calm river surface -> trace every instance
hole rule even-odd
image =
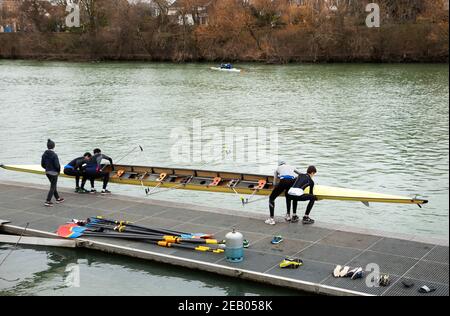
[[[106,154],[118,159],[138,144],[143,145],[144,153],[132,153],[122,162],[146,165],[174,166],[262,173],[271,173],[278,159],[282,159],[303,169],[313,163],[319,170],[316,183],[412,197],[417,194],[431,201],[422,210],[415,206],[372,204],[370,208],[358,203],[336,202],[320,202],[312,212],[316,221],[355,226],[448,239],[449,227],[449,65],[301,65],[271,66],[255,64],[238,65],[245,70],[240,74],[212,72],[206,64],[101,63],[79,63],[12,61],[0,61],[0,162],[12,164],[38,164],[47,138],[57,141],[57,151],[63,164],[95,147],[101,147]],[[249,127],[253,129],[276,129],[276,134],[270,134],[270,141],[277,140],[277,156],[254,157],[243,140],[240,148],[248,154],[245,159],[234,158],[229,148],[218,142],[212,143],[211,128],[218,136],[232,131],[239,140],[238,130]],[[237,209],[247,212],[267,213],[267,200],[254,203],[243,208],[233,194],[213,194],[194,192],[173,191],[157,195],[157,199]],[[191,144],[200,124],[205,135],[199,138],[200,146],[222,148],[211,162],[203,151],[203,159],[195,154],[196,144],[192,146],[194,155],[189,159],[173,151],[182,145]],[[205,287],[216,289],[216,294],[260,293],[249,285],[238,289],[220,285],[212,277],[204,279]],[[0,180],[12,180],[46,184],[46,179],[37,176],[0,171]],[[140,274],[163,275],[165,270],[158,267],[148,270],[140,263],[130,263],[131,267],[125,272],[137,279]],[[39,250],[23,250],[20,255],[42,261],[42,268],[32,273],[45,273],[50,262]],[[171,282],[180,283],[180,295],[191,289],[192,278],[167,275],[167,287]],[[144,192],[139,188],[111,186],[113,192],[142,197]],[[85,266],[87,270],[109,270],[109,266],[101,264]],[[54,277],[43,277],[38,282],[54,284]],[[285,203],[278,203],[277,215],[283,215]],[[61,185],[71,187],[72,181],[62,180]],[[29,291],[39,290],[34,283]],[[123,261],[116,266],[128,266]],[[0,260],[5,252],[0,249]]]

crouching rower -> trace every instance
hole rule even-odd
[[[291,221],[290,212],[292,200],[288,194],[289,189],[293,186],[300,172],[296,170],[296,168],[287,164],[283,161],[279,163],[279,166],[276,170],[274,176],[274,183],[275,187],[269,198],[269,202],[270,218],[265,221],[266,224],[271,225],[275,225],[276,223],[274,218],[275,212],[275,199],[283,193],[285,193],[286,199],[287,213],[285,217],[286,221]]]
[[[314,184],[313,177],[317,174],[317,170],[315,166],[310,166],[307,170],[307,174],[299,174],[297,179],[288,192],[287,196],[293,201],[293,213],[292,222],[298,222],[299,218],[297,215],[297,211],[298,201],[309,201],[305,214],[303,218],[303,224],[313,224],[316,222],[309,217],[310,214],[317,198],[314,194]],[[309,195],[303,192],[309,187]]]
[[[73,160],[68,164],[64,167],[64,174],[70,176],[75,176],[76,186],[75,192],[77,193],[81,193],[85,192],[84,185],[80,188],[80,178],[81,176],[85,176],[85,172],[84,169],[86,165],[92,158],[92,154],[90,153],[86,153],[81,157],[77,158]],[[85,180],[82,182],[85,183]]]
[[[110,194],[111,192],[107,190],[107,187],[109,182],[110,176],[109,172],[104,172],[102,166],[102,160],[107,160],[110,164],[113,171],[114,169],[113,162],[112,158],[111,158],[106,155],[102,154],[101,150],[97,148],[94,151],[94,155],[91,160],[87,163],[86,168],[86,178],[90,179],[91,185],[91,194],[96,192],[94,185],[95,179],[103,179],[103,188],[100,194]],[[84,182],[82,186],[84,188]]]

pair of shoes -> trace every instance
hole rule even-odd
[[[59,204],[60,204],[64,203],[65,199],[63,198],[58,198],[60,199],[56,199],[56,203]]]
[[[291,218],[290,214],[286,214],[285,217],[285,221],[287,222],[291,222]]]
[[[275,218],[268,218],[265,222],[265,224],[270,225],[275,225],[276,223],[274,219]]]
[[[281,236],[274,236],[271,242],[273,244],[279,244],[284,241],[283,237]]]
[[[378,284],[382,287],[386,287],[390,285],[391,283],[390,275],[388,274],[383,274],[379,276]]]
[[[305,216],[303,219],[302,223],[305,225],[310,225],[315,223],[315,221],[308,216]]]
[[[299,222],[299,218],[298,215],[294,214],[292,218],[291,223],[298,223]]]
[[[105,189],[101,191],[101,194],[104,195],[111,194],[111,192]]]
[[[364,277],[364,272],[362,268],[360,267],[349,271],[345,277],[351,278],[353,280],[359,279]]]
[[[274,219],[272,218],[270,218],[266,220],[265,223],[266,224],[271,225],[275,225],[276,223]]]
[[[425,285],[419,289],[419,293],[424,294],[426,294],[434,292],[438,289],[434,288],[436,287],[428,286]]]
[[[333,276],[336,278],[341,278],[346,277],[350,270],[350,267],[347,266],[343,267],[341,265],[337,265],[333,272]]]
[[[336,267],[333,272],[333,276],[336,278],[350,278],[353,280],[361,278],[363,278],[364,274],[363,270],[362,268],[358,268],[352,269],[351,268],[347,266],[343,267],[339,265]]]
[[[44,206],[48,207],[52,207],[55,205],[50,201],[46,201],[44,204]]]
[[[302,260],[298,258],[287,257],[279,264],[280,268],[285,269],[296,269],[303,265],[303,261]]]

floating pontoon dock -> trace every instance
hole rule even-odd
[[[0,232],[36,237],[56,238],[55,232],[60,225],[75,218],[80,219],[100,215],[105,217],[132,221],[141,225],[162,227],[183,231],[214,233],[219,240],[235,226],[251,243],[250,248],[245,250],[245,259],[242,263],[234,264],[227,262],[222,254],[192,252],[188,250],[163,248],[142,242],[96,238],[77,239],[77,246],[103,251],[110,253],[145,259],[209,272],[318,294],[335,295],[375,295],[392,296],[427,295],[449,295],[449,254],[448,241],[420,238],[412,236],[390,234],[347,227],[337,227],[321,224],[310,226],[296,224],[280,223],[273,227],[263,224],[263,216],[235,211],[115,195],[109,196],[78,195],[62,189],[66,203],[50,208],[43,207],[43,200],[47,192],[47,186],[8,182],[2,182],[0,188]],[[377,263],[383,273],[391,274],[392,282],[389,287],[367,287],[365,280],[335,279],[331,273],[337,264],[355,267],[365,267],[370,263]],[[297,270],[282,270],[277,265],[288,255],[301,257],[305,264]],[[437,291],[430,294],[419,294],[418,289],[424,285],[435,287]],[[283,243],[274,246],[270,242],[271,238],[279,233],[286,239]],[[409,290],[401,284],[404,279],[412,280],[415,286]]]

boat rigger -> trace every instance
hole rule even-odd
[[[108,165],[104,167],[104,171],[110,173],[110,182],[118,184],[142,186],[154,188],[152,191],[146,191],[149,196],[155,188],[164,189],[175,189],[237,194],[266,196],[270,195],[274,187],[273,182],[273,176],[253,174],[228,172],[191,169],[157,167],[126,165],[120,165],[114,164],[114,170]],[[421,205],[428,203],[428,200],[418,198],[384,194],[328,186],[316,185],[314,189],[314,193],[319,200],[355,201],[362,202],[367,205],[370,203],[389,203]],[[38,165],[0,165],[1,168],[12,171],[34,174],[45,175],[45,171]],[[304,193],[309,193],[307,188]],[[71,177],[62,174],[60,176]]]

